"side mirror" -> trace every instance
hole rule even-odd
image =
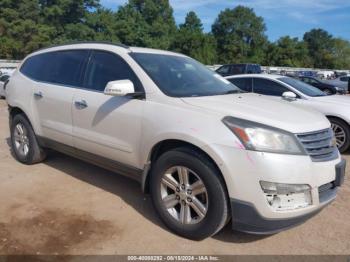
[[[129,80],[117,80],[119,81],[114,81],[108,82],[104,92],[105,95],[116,96],[120,97],[122,96],[126,96],[130,94],[134,94],[135,93],[135,89],[133,83]]]
[[[297,99],[297,95],[295,93],[288,91],[289,92],[284,92],[282,95],[282,99],[289,101],[295,101]]]

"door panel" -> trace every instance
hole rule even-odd
[[[139,159],[138,159],[141,134],[142,109],[145,101],[123,97],[114,97],[105,95],[100,92],[96,92],[80,89],[75,92],[73,106],[73,134],[74,146],[79,149],[85,151],[102,156],[106,158],[127,164],[138,168]],[[81,106],[74,102],[82,102],[83,100],[87,106]]]
[[[42,136],[66,144],[72,144],[72,119],[71,108],[73,97],[73,88],[65,87],[49,84],[38,83],[34,88],[33,99],[33,107],[36,113],[36,116],[41,126]]]
[[[84,89],[77,89],[74,96],[73,107],[72,111],[73,117],[73,141],[76,148],[116,161],[136,167],[143,168],[139,166],[139,148],[141,136],[142,116],[143,108],[145,101],[126,97],[117,97],[105,95],[103,92],[108,82],[119,80],[131,80],[135,86],[135,91],[142,92],[143,88],[141,83],[128,64],[119,56],[113,53],[95,50],[91,52],[83,83]]]

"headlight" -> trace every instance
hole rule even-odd
[[[232,117],[224,117],[223,122],[241,141],[244,145],[246,149],[256,151],[276,153],[291,154],[304,155],[306,154],[303,148],[293,134],[283,130],[250,121],[245,120]]]

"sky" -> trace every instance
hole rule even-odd
[[[340,37],[350,41],[350,0],[169,0],[174,10],[174,16],[177,24],[183,23],[186,15],[189,11],[195,11],[202,21],[205,31],[209,32],[213,23],[220,12],[226,8],[233,8],[238,5],[243,5],[253,8],[256,14],[263,17],[266,24],[267,29],[266,33],[270,41],[274,41],[281,37],[287,35],[302,38],[304,33],[314,28],[321,28],[326,30],[335,37]],[[126,0],[101,0],[102,5],[113,10],[126,3]]]

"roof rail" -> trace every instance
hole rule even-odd
[[[127,49],[129,49],[129,46],[119,43],[114,43],[106,41],[77,41],[75,42],[71,42],[63,44],[59,44],[46,47],[37,50],[35,51],[40,51],[56,47],[66,46],[70,45],[87,44],[103,44],[116,46],[121,47]]]

